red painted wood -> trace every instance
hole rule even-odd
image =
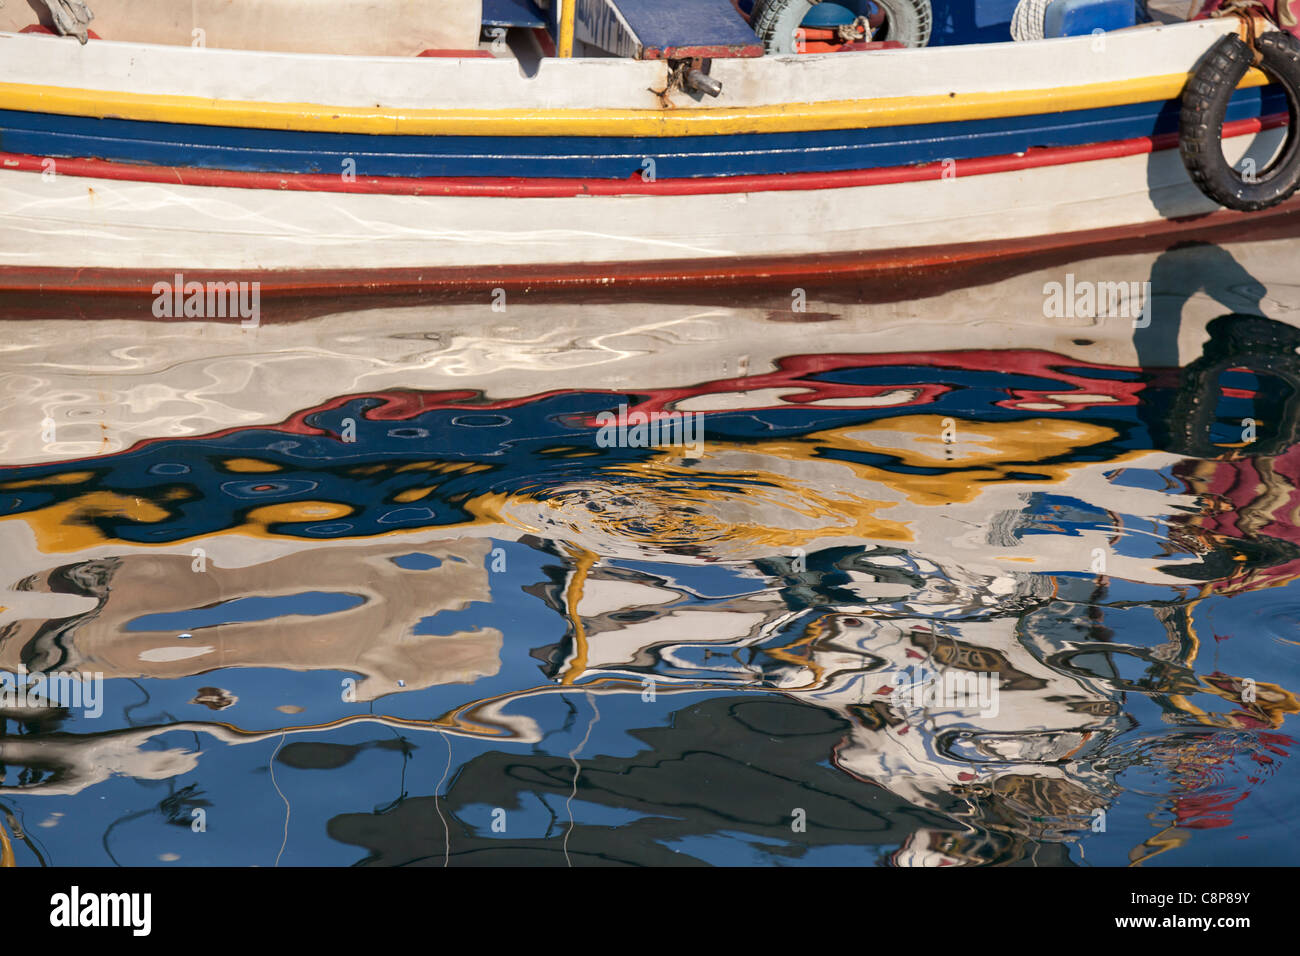
[[[532,31],[534,37],[538,43],[544,57],[552,57],[556,56],[556,49],[553,38],[548,30],[544,28],[536,28]]]
[[[472,50],[425,50],[419,53],[417,57],[460,58],[492,58],[494,54],[485,50],[476,49]]]
[[[1300,4],[1300,0],[1260,0],[1263,10],[1254,11],[1255,18],[1281,25],[1281,29],[1287,30],[1300,40]],[[1201,19],[1216,15],[1225,4],[1226,0],[1207,0],[1193,19]],[[1286,24],[1280,24],[1279,15],[1284,9],[1289,11]]]
[[[55,36],[58,35],[54,31],[40,24],[33,24],[23,28],[18,32],[22,34],[35,34]],[[87,34],[88,38],[98,40],[102,38],[92,30],[87,30]]]
[[[864,52],[872,49],[891,48],[901,48],[902,44],[892,41],[882,41],[880,46],[873,47],[870,42],[858,41],[843,43],[812,41],[803,44],[797,52],[803,54],[855,52]],[[892,42],[893,47],[883,45]]]
[[[647,183],[638,174],[626,180],[564,179],[359,177],[349,182],[334,174],[289,174],[125,164],[93,159],[55,158],[57,174],[88,178],[230,188],[376,194],[529,198],[561,198],[584,195],[698,195],[787,191],[811,191],[942,179],[946,167],[941,163],[822,173],[769,174],[689,179],[660,179]],[[1141,154],[1177,147],[1177,133],[1078,146],[1037,148],[1019,154],[956,160],[948,177],[968,177]],[[1223,136],[1233,137],[1287,125],[1287,113],[1223,124]],[[39,173],[46,157],[0,152],[0,168]]]
[[[648,60],[665,59],[693,59],[756,58],[764,55],[764,47],[758,43],[738,46],[684,45],[667,47],[644,47],[640,58]]]

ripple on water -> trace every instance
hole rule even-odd
[[[742,561],[788,550],[821,538],[851,534],[857,525],[850,511],[829,505],[824,496],[785,477],[773,482],[759,476],[695,474],[686,469],[653,467],[631,472],[614,469],[595,474],[527,485],[495,496],[495,517],[516,528],[609,557],[645,557]]]

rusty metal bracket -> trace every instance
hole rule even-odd
[[[674,90],[680,90],[698,99],[703,95],[717,97],[722,91],[722,83],[709,75],[712,59],[696,57],[687,59],[669,60],[671,71],[664,95]]]
[[[1214,18],[1236,15],[1242,22],[1245,34],[1242,38],[1248,45],[1252,53],[1252,65],[1257,68],[1262,64],[1262,54],[1257,47],[1258,28],[1257,17],[1277,27],[1266,6],[1259,0],[1228,0],[1209,15]]]

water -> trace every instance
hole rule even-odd
[[[1290,862],[1296,845],[1283,816],[1300,794],[1294,763],[1300,643],[1300,449],[1300,239],[1283,238],[1054,263],[930,290],[831,289],[755,290],[720,299],[509,301],[505,313],[476,302],[267,309],[262,326],[147,320],[147,307],[9,302],[0,340],[0,671],[0,862],[111,865],[663,864],[1096,865]],[[1146,316],[1127,299],[1046,316],[1049,283],[1152,282]],[[652,448],[635,431],[636,413],[680,413]],[[48,679],[41,695],[25,691],[36,675],[84,675],[87,685]]]

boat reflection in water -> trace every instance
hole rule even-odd
[[[9,862],[232,863],[851,863],[918,865],[1283,861],[1292,849],[1277,810],[1297,795],[1286,719],[1295,712],[1300,460],[1300,286],[1291,283],[1291,239],[1076,263],[909,303],[781,305],[522,304],[497,317],[481,305],[411,306],[239,327],[33,319],[8,321],[0,533],[0,670],[103,675],[104,716],[26,698],[0,707],[0,825]],[[1130,274],[1153,283],[1146,316],[1043,318],[1044,284]],[[702,415],[702,446],[647,447],[635,434],[600,435],[600,415],[623,406],[629,415]]]

